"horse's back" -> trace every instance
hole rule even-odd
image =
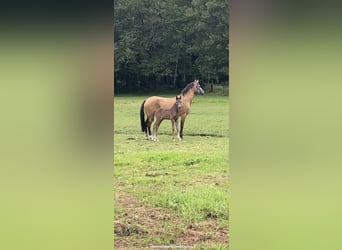
[[[148,98],[147,98],[144,105],[145,109],[145,111],[149,114],[154,112],[159,109],[170,109],[174,103],[174,98],[168,98],[156,96],[152,96]]]
[[[147,97],[145,104],[146,105],[148,106],[158,104],[162,106],[166,105],[168,107],[161,107],[159,108],[167,109],[171,108],[174,102],[174,98],[169,98],[157,96],[152,96],[148,98]]]

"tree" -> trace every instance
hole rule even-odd
[[[171,1],[163,0],[116,0],[114,8],[114,16],[115,82],[116,89],[133,90],[137,88],[148,90],[167,87],[178,88],[195,78],[207,79],[208,75],[213,79],[227,79],[228,75],[228,3],[224,0],[194,0],[190,1],[180,0]]]

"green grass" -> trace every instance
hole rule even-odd
[[[129,193],[150,206],[161,207],[174,212],[183,219],[184,224],[209,220],[215,220],[220,225],[227,227],[229,215],[228,210],[229,204],[228,200],[229,150],[229,109],[227,96],[218,96],[208,94],[203,96],[195,96],[191,107],[191,111],[186,120],[183,133],[184,141],[171,141],[171,125],[169,121],[162,122],[158,134],[159,142],[153,142],[145,139],[140,127],[139,113],[140,105],[146,97],[122,96],[114,96],[114,185],[115,190]],[[205,249],[223,249],[219,244],[215,247]]]
[[[216,218],[222,220],[228,220],[228,215],[227,211],[228,205],[227,194],[221,189],[219,189],[211,185],[203,186],[187,188],[174,188],[163,192],[153,196],[152,203],[158,206],[167,207],[171,208],[175,210],[180,214],[185,217],[195,221],[199,221],[204,220],[210,218]]]

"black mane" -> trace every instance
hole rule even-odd
[[[181,91],[182,96],[183,96],[193,87],[194,83],[194,81],[190,83]]]

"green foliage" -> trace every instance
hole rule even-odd
[[[159,88],[161,84],[168,85],[174,88],[180,87],[196,78],[200,78],[206,81],[228,81],[228,3],[224,0],[216,0],[170,1],[154,0],[150,1],[142,0],[116,0],[114,8],[115,32],[114,36],[115,60],[115,82],[116,92],[123,89],[130,90],[137,88],[146,90]]]

